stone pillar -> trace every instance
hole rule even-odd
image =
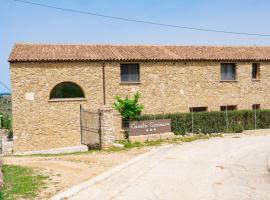
[[[104,107],[100,109],[100,115],[101,139],[101,143],[103,148],[105,148],[111,146],[115,142],[115,138],[113,124],[113,109],[109,107]]]

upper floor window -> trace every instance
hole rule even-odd
[[[72,82],[63,82],[58,84],[52,89],[52,90],[50,94],[50,99],[54,99],[69,98],[84,98],[84,93],[80,86]]]
[[[236,80],[236,67],[235,63],[221,63],[221,71],[220,69],[221,75],[221,80],[226,80],[224,81],[231,80]]]
[[[252,79],[255,80],[259,80],[260,78],[260,65],[257,63],[252,63]]]
[[[120,69],[121,67],[121,82],[140,82],[139,69],[139,64],[121,64]]]
[[[190,112],[206,112],[208,108],[206,107],[190,107]]]

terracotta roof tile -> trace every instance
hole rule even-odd
[[[195,46],[179,46],[157,45],[74,45],[52,44],[15,44],[9,58],[9,62],[28,61],[141,61],[184,60],[202,60],[233,61],[231,60],[246,61],[250,60],[259,61],[270,61],[270,46]]]

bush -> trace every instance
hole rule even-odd
[[[8,129],[11,130],[12,126],[12,121],[10,117],[6,114],[4,114],[0,113],[0,119],[1,123],[0,128]]]
[[[142,109],[143,109],[143,105],[139,103],[140,92],[136,92],[131,100],[129,97],[122,98],[118,96],[115,97],[115,101],[113,104],[113,108],[117,111],[119,112],[123,119],[127,120],[134,119],[134,117],[140,113],[141,113]]]
[[[244,130],[250,130],[255,129],[255,111],[251,110],[241,110],[237,111],[228,111],[226,117],[226,112],[221,111],[205,112],[193,112],[193,133],[212,133],[231,132],[236,133],[241,132]],[[173,113],[171,114],[145,115],[138,116],[134,119],[138,120],[161,119],[170,118],[172,121],[172,131],[176,134],[184,134],[192,132],[192,113]],[[256,110],[256,129],[263,129],[270,128],[270,110]],[[228,125],[227,122],[227,116],[228,118]]]

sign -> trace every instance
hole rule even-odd
[[[35,97],[34,98],[35,94],[32,92],[27,92],[29,93],[25,93],[25,99],[31,101],[33,101]]]
[[[130,132],[129,133],[130,136],[143,135],[152,134],[156,134],[168,132],[171,132],[171,119],[158,119],[156,120],[152,120],[138,121],[134,121],[130,122],[129,127]]]

